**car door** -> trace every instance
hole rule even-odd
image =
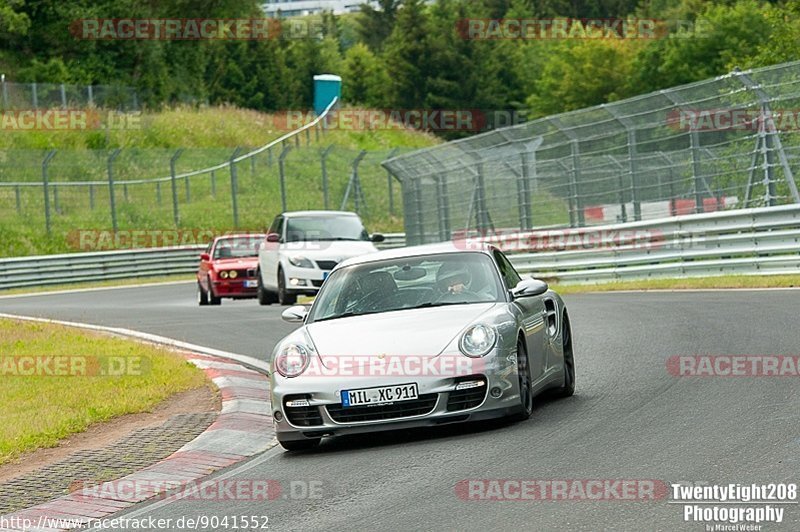
[[[283,215],[277,215],[267,233],[267,239],[272,234],[279,234],[279,242],[272,242],[266,241],[260,246],[259,253],[259,263],[261,271],[263,285],[268,288],[275,290],[277,289],[277,278],[279,255],[280,242],[282,242],[284,219]]]
[[[531,372],[531,378],[533,382],[543,378],[548,366],[546,343],[546,310],[542,298],[537,296],[517,298],[513,303],[521,311]],[[513,289],[520,282],[521,277],[507,258],[500,250],[494,249],[493,255],[508,290]]]

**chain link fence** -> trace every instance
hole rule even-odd
[[[368,224],[399,227],[402,214],[400,186],[381,165],[382,161],[396,154],[399,150],[362,151],[326,144],[324,130],[316,130],[320,134],[298,135],[257,152],[241,149],[193,149],[51,150],[0,150],[0,224],[33,228],[38,232],[62,236],[85,230],[160,230],[176,228],[205,229],[235,228],[250,231],[263,231],[276,213],[287,210],[340,209],[359,212]]]
[[[449,240],[455,231],[487,235],[537,227],[580,227],[730,209],[800,203],[795,176],[800,170],[800,61],[745,72],[735,71],[720,77],[604,105],[548,117],[391,158],[382,164],[401,181],[408,244]]]
[[[99,108],[123,111],[135,111],[140,110],[140,103],[136,90],[130,87],[101,85],[82,85],[39,83],[22,83],[6,82],[3,78],[0,82],[0,110],[54,109],[52,108],[72,109]]]

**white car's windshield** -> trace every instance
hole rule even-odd
[[[286,242],[343,240],[364,241],[371,240],[359,217],[346,215],[333,215],[329,216],[292,217],[287,219]]]
[[[463,252],[403,258],[371,262],[341,269],[334,272],[326,282],[315,302],[307,323],[356,315],[435,306],[500,301],[504,297],[501,283],[491,259],[483,253]]]

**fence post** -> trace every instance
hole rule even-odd
[[[49,185],[48,167],[52,158],[56,155],[56,150],[51,150],[46,154],[42,164],[42,178],[44,193],[45,219],[46,231],[49,237],[51,231],[51,217],[50,208]]]
[[[92,85],[88,85],[87,87],[88,107],[92,107],[94,103],[93,96],[93,89]]]
[[[295,147],[300,148],[300,139],[299,135],[295,135],[294,137],[295,141]]]
[[[116,233],[118,229],[115,198],[113,168],[113,162],[122,150],[118,148],[109,155],[107,162],[107,170],[109,189],[109,202],[111,214],[113,232]]]
[[[443,241],[449,240],[451,238],[447,183],[447,178],[446,174],[442,174],[434,178],[437,186],[437,206],[439,213],[439,238]]]
[[[191,199],[190,188],[190,179],[188,175],[184,177],[185,199],[187,204],[190,203]]]
[[[60,92],[62,104],[62,109],[66,109],[67,107],[66,92],[64,83],[60,83]]]
[[[162,205],[161,183],[160,181],[156,181],[156,193],[157,203],[159,206]]]
[[[366,200],[363,194],[363,190],[361,186],[359,172],[358,172],[360,164],[363,159],[367,154],[367,150],[362,150],[353,162],[353,172],[352,177],[354,184],[354,200],[356,213],[360,214],[361,204],[363,202],[365,211],[367,207]]]
[[[323,194],[323,203],[325,211],[329,208],[329,188],[328,184],[327,163],[327,158],[330,153],[334,147],[334,145],[330,145],[322,152],[321,157],[322,184]]]
[[[765,204],[768,206],[775,206],[777,197],[775,185],[774,168],[774,144],[772,135],[765,132],[762,145],[762,149],[764,160],[764,171],[765,193]],[[762,121],[762,127],[764,127]]]
[[[279,156],[279,177],[281,200],[282,212],[287,212],[287,204],[285,180],[285,158],[291,150],[293,146],[286,144],[281,152]]]
[[[234,228],[238,228],[239,223],[238,214],[238,200],[237,196],[238,192],[238,177],[236,164],[235,160],[241,151],[241,147],[236,147],[230,158],[231,191],[232,197],[232,206],[233,222]]]
[[[211,174],[210,178],[211,194],[214,199],[216,196],[216,178],[215,171],[212,171]]]
[[[170,159],[171,190],[172,194],[173,212],[174,223],[177,228],[180,222],[177,191],[176,174],[175,166],[177,161],[183,150],[179,148]]]
[[[306,129],[305,131],[306,141],[306,146],[310,146],[310,141],[311,143],[310,136],[310,129]]]
[[[53,189],[54,209],[56,214],[61,214],[60,204],[59,199],[59,189],[57,185],[53,185]]]
[[[123,193],[125,201],[128,202],[129,200],[128,191],[128,187],[127,183],[123,183]]]
[[[250,165],[251,177],[255,177],[256,166],[255,165],[256,161],[256,157],[252,155],[249,160],[250,160]]]
[[[94,210],[95,208],[95,196],[94,187],[91,183],[89,186],[89,196],[90,210]]]
[[[571,143],[572,170],[571,174],[573,192],[575,200],[575,204],[577,213],[577,223],[579,227],[585,226],[584,202],[580,187],[580,174],[581,176],[580,160],[579,141],[575,138]]]
[[[631,180],[631,199],[633,204],[634,220],[641,221],[641,207],[638,182],[639,175],[638,170],[638,155],[636,147],[636,129],[628,129],[628,136],[629,168]]]
[[[2,84],[3,109],[5,110],[9,108],[8,102],[8,98],[7,87],[5,80],[5,76],[3,75],[0,79],[0,84]]]
[[[701,165],[699,157],[699,134],[694,130],[690,132],[690,142],[692,162],[692,172],[694,180],[695,209],[695,213],[703,213],[703,199],[702,184]]]
[[[21,197],[20,188],[17,184],[17,186],[15,186],[15,191],[16,209],[18,214],[21,214]]]
[[[31,85],[32,91],[33,108],[38,110],[38,98],[37,85],[34,81]]]
[[[394,216],[394,204],[393,181],[393,175],[389,169],[386,169],[387,179],[388,198],[389,204],[389,212],[390,216]],[[396,148],[391,151],[387,157],[387,160],[393,158],[400,149]]]
[[[268,161],[268,166],[271,167],[273,166],[273,160],[272,147],[271,147],[267,149]]]

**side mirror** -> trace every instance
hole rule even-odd
[[[525,297],[539,296],[547,292],[549,288],[546,282],[536,279],[523,279],[510,291],[514,299]]]
[[[379,233],[376,233],[371,235],[371,241],[377,243],[383,242],[385,239],[384,235]]]
[[[272,243],[278,243],[280,239],[280,236],[276,233],[269,233],[266,238],[266,241]]]
[[[204,252],[205,253],[201,253],[200,258],[201,261],[211,261],[210,256],[209,254]]]
[[[285,321],[291,323],[303,323],[308,313],[308,309],[302,305],[295,305],[284,310],[281,317]]]

